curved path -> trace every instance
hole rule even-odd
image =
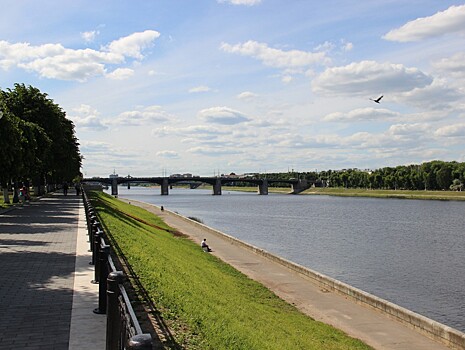
[[[207,242],[213,249],[213,254],[251,278],[263,284],[284,300],[294,305],[306,314],[315,319],[331,325],[342,330],[351,336],[360,339],[376,349],[403,350],[442,350],[449,349],[445,345],[438,343],[373,309],[355,303],[338,294],[323,290],[307,278],[281,265],[240,246],[234,244],[229,240],[204,228],[200,225],[190,222],[167,210],[161,211],[159,207],[143,202],[119,198],[124,201],[142,207],[164,219],[167,224],[187,235],[200,244],[202,238],[207,238]]]

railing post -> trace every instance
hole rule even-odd
[[[133,350],[151,350],[152,348],[152,338],[150,334],[138,334],[140,335],[136,335],[129,339],[128,344],[128,349]]]
[[[94,241],[93,245],[94,247],[92,257],[92,262],[95,266],[94,271],[94,279],[91,283],[97,283],[99,282],[100,272],[100,267],[101,269],[100,262],[100,252],[101,238],[103,231],[102,231],[98,229],[97,230],[94,235]]]
[[[101,314],[105,314],[107,310],[107,306],[106,285],[105,281],[107,281],[108,276],[109,272],[108,259],[110,252],[110,245],[104,245],[100,247],[99,262],[99,287],[98,304],[98,308],[94,310],[94,313]]]
[[[107,280],[107,318],[106,341],[106,350],[113,350],[118,349],[119,341],[120,340],[121,326],[120,314],[118,298],[119,296],[119,284],[123,282],[124,278],[124,275],[122,271],[117,271],[109,273]]]

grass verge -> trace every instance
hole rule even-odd
[[[93,192],[91,197],[105,227],[119,246],[172,331],[179,347],[185,349],[246,350],[319,349],[372,349],[365,344],[328,325],[316,321],[303,314],[294,307],[276,296],[266,288],[210,254],[204,253],[196,243],[181,235],[173,235],[173,231],[159,218],[141,208],[129,205],[103,193]]]
[[[399,190],[382,190],[360,189],[330,188],[311,188],[301,193],[301,194],[314,195],[325,195],[361,197],[387,198],[410,199],[439,200],[465,200],[465,192],[455,191],[421,191]]]

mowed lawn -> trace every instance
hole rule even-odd
[[[91,197],[105,228],[114,238],[160,311],[163,318],[170,326],[178,344],[187,349],[243,350],[342,349],[372,349],[359,340],[351,338],[339,330],[310,318],[276,296],[266,288],[210,254],[203,252],[197,244],[185,237],[173,234],[168,226],[157,217],[141,208],[129,205],[103,193],[92,192]]]

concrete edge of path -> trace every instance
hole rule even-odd
[[[82,200],[79,207],[79,214],[78,229],[76,247],[76,257],[74,279],[74,286],[70,333],[69,346],[69,350],[94,349],[105,349],[106,339],[106,315],[96,314],[92,311],[97,307],[98,301],[98,297],[99,285],[90,283],[94,278],[94,266],[89,264],[92,258],[89,249],[85,213]]]

